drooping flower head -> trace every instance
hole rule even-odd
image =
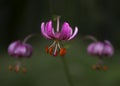
[[[20,67],[22,67],[22,71],[25,73],[27,70],[24,66],[23,68],[21,64],[20,59],[30,58],[32,56],[33,50],[32,46],[29,44],[25,42],[29,39],[29,37],[32,35],[28,36],[27,36],[23,42],[19,40],[12,42],[8,47],[8,54],[12,57],[16,59],[17,59],[17,64],[16,62],[15,66],[13,67],[13,65],[9,65],[9,69],[12,70],[14,69],[12,68],[14,68],[15,73],[16,72],[19,72],[20,71]]]
[[[89,45],[88,46],[87,50],[90,55],[97,56],[101,57],[101,58],[105,56],[107,57],[111,57],[114,53],[114,50],[112,44],[107,40],[103,41],[105,42],[101,42],[97,41],[99,42],[94,42]]]
[[[74,32],[73,31],[71,27],[68,22],[64,22],[62,25],[61,30],[60,28],[59,17],[57,17],[57,24],[56,31],[53,27],[52,24],[52,20],[51,20],[46,23],[42,22],[41,27],[41,32],[44,37],[51,40],[54,40],[53,44],[52,44],[48,47],[46,48],[46,52],[54,56],[56,56],[58,53],[58,51],[60,55],[63,56],[66,54],[66,49],[62,46],[60,44],[61,41],[67,41],[72,39],[76,36],[78,32],[78,28],[76,26]]]
[[[8,48],[8,51],[9,55],[15,58],[29,58],[32,54],[32,50],[33,52],[32,46],[29,44],[23,43],[19,40],[17,41],[16,41],[10,44]]]
[[[92,66],[94,67],[92,68],[101,69],[101,67],[103,64],[103,57],[112,57],[114,53],[114,49],[111,43],[109,42],[111,41],[106,40],[103,42],[95,40],[93,41],[95,42],[90,43],[87,48],[88,55],[89,54],[93,56],[97,56],[99,60],[97,64]],[[103,66],[103,70],[107,70],[107,66]],[[96,39],[90,36],[89,38],[92,39]]]

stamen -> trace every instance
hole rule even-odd
[[[92,64],[92,69],[95,70],[96,70],[96,64],[94,64],[93,66]]]
[[[14,69],[14,70],[17,74],[20,70],[20,65],[17,64]]]
[[[95,70],[101,70],[102,66],[99,64],[94,64],[93,66],[92,64],[92,69]]]
[[[54,53],[54,54],[52,55],[57,56],[57,47],[58,47],[56,43]]]
[[[23,67],[22,70],[23,73],[26,73],[27,72],[27,68]]]
[[[17,61],[15,67],[14,66],[14,70],[17,74],[20,70],[21,62],[19,61]]]
[[[102,67],[104,71],[107,71],[108,70],[108,66],[105,65]]]
[[[59,42],[56,44],[58,44],[58,48],[61,49]]]
[[[53,49],[53,47],[50,47],[49,50],[50,55],[52,55]]]
[[[50,46],[48,49],[54,46],[56,42],[55,40]]]
[[[100,56],[97,63],[99,65],[103,65],[104,63],[103,64],[103,60]]]
[[[61,48],[60,51],[60,56],[64,56],[66,53],[66,49],[65,48]]]
[[[97,66],[96,64],[96,69],[99,70],[103,67],[99,64]]]
[[[47,46],[46,49],[46,53],[49,53],[49,50]]]
[[[10,64],[8,67],[8,68],[11,72],[13,69],[13,65]]]
[[[52,47],[55,45],[56,41],[55,41],[50,45],[49,49],[47,46],[46,49],[47,54],[48,53],[52,53]]]

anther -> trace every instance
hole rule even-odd
[[[53,56],[57,56],[58,54],[57,50],[54,55],[53,53]]]
[[[96,69],[99,70],[101,69],[101,65],[99,63],[97,66],[96,64]]]
[[[65,48],[61,48],[60,51],[60,56],[64,56],[66,53],[66,49]]]
[[[13,69],[13,65],[10,64],[8,67],[8,68],[11,72]]]
[[[27,68],[23,67],[25,68],[22,68],[22,72],[25,73],[27,72]]]
[[[49,50],[47,46],[46,49],[46,53],[49,53]]]
[[[49,47],[49,54],[52,55],[53,50],[52,46],[50,49]]]
[[[92,64],[92,69],[95,70],[97,69],[95,68],[97,68],[95,64],[93,66]]]
[[[14,69],[14,70],[17,74],[20,70],[20,68],[17,64]]]
[[[109,70],[108,69],[108,66],[105,65],[101,68],[105,71]]]
[[[99,64],[96,65],[95,63],[93,66],[92,64],[92,69],[95,70],[100,70],[101,69],[101,65]]]

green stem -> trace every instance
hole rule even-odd
[[[69,84],[69,86],[74,86],[71,78],[68,66],[67,60],[63,57],[62,56],[61,60],[63,64],[65,73],[67,78],[67,80]]]
[[[54,8],[53,10],[54,7],[53,4],[53,0],[49,0],[49,9],[52,16],[53,13]]]

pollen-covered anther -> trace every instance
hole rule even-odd
[[[92,69],[95,70],[96,70],[96,65],[94,65],[96,64],[92,65]]]
[[[60,56],[64,56],[66,53],[66,49],[65,48],[61,48],[59,54],[60,52]]]
[[[55,54],[53,54],[53,56],[57,56],[58,54],[57,50]]]
[[[96,65],[95,63],[93,66],[92,64],[92,69],[95,70],[101,70],[102,66],[99,64]]]
[[[49,51],[48,47],[44,48],[46,49],[46,53],[49,53]]]
[[[10,64],[8,67],[8,68],[11,72],[13,69],[13,65]]]
[[[99,70],[101,70],[102,66],[99,64],[100,65],[96,65],[96,69]]]
[[[23,67],[22,70],[23,73],[26,73],[27,72],[27,68]]]
[[[53,53],[53,47],[50,47],[49,50],[49,54],[52,55]]]
[[[109,70],[108,69],[108,66],[105,65],[101,68],[105,71]]]
[[[14,67],[14,70],[17,74],[20,70],[20,67],[21,66],[17,65]]]
[[[45,49],[47,54],[48,52],[51,56],[53,52],[53,47],[48,48],[47,46]]]

